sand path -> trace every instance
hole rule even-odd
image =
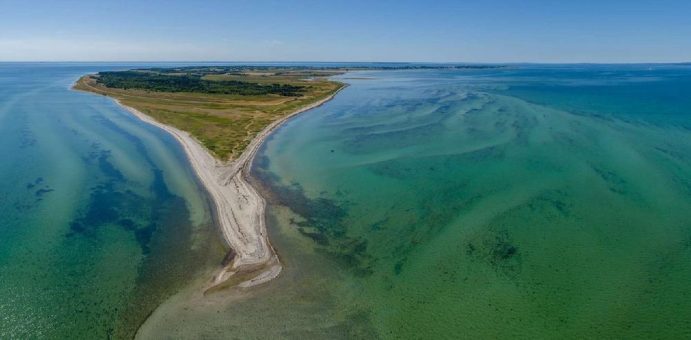
[[[269,241],[266,229],[265,214],[266,201],[247,180],[254,157],[266,138],[273,130],[292,117],[321,105],[332,99],[344,86],[330,96],[300,109],[272,123],[259,133],[237,159],[229,162],[221,162],[212,155],[190,134],[177,128],[160,123],[147,115],[114,99],[120,105],[143,121],[160,128],[171,134],[182,146],[195,172],[212,199],[218,224],[225,240],[234,254],[234,258],[215,275],[208,288],[220,285],[236,274],[244,279],[237,286],[249,287],[269,281],[279,275],[282,269],[279,259]]]

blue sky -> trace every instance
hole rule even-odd
[[[285,1],[255,0],[218,1],[138,1],[122,0],[62,1],[0,0],[0,60],[13,61],[425,61],[436,62],[654,62],[691,61],[691,1],[536,1],[404,1],[336,1]]]

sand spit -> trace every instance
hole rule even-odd
[[[206,290],[222,286],[237,286],[245,288],[265,283],[277,277],[282,269],[280,261],[269,241],[266,229],[265,214],[266,201],[248,181],[250,169],[256,153],[269,134],[287,120],[299,114],[322,105],[332,99],[345,85],[328,97],[302,108],[279,120],[272,123],[259,133],[250,143],[244,152],[235,160],[228,162],[219,161],[190,134],[177,128],[160,123],[147,115],[114,99],[121,106],[143,121],[160,128],[171,134],[182,146],[195,172],[212,200],[218,224],[226,241],[234,255],[231,260],[213,277]]]

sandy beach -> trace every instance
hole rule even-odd
[[[194,170],[213,203],[217,221],[226,242],[231,249],[226,265],[216,273],[208,285],[207,290],[224,285],[246,288],[267,282],[278,276],[282,269],[281,263],[268,238],[265,219],[265,211],[266,201],[248,181],[251,166],[256,153],[269,134],[275,129],[290,118],[328,102],[341,90],[347,86],[342,88],[325,98],[302,108],[270,124],[253,139],[241,156],[232,161],[226,162],[219,161],[198,141],[188,133],[174,127],[160,123],[147,115],[114,99],[118,104],[143,121],[160,128],[171,134],[182,146]]]

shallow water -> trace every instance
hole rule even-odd
[[[131,337],[139,325],[157,305],[202,271],[218,263],[223,250],[211,221],[209,205],[177,143],[166,134],[137,120],[106,98],[70,90],[72,83],[81,75],[102,70],[128,68],[136,65],[52,63],[0,63],[0,175],[3,179],[0,183],[0,338],[82,338]]]
[[[271,136],[258,156],[253,170],[269,199],[269,233],[286,269],[276,281],[248,291],[227,291],[197,299],[178,294],[155,313],[140,335],[239,338],[296,337],[305,338],[600,337],[677,338],[691,336],[691,124],[691,67],[670,65],[518,66],[500,70],[430,70],[351,73],[340,77],[351,85],[329,103],[293,119]],[[133,65],[0,64],[0,249],[0,338],[78,338],[129,337],[156,305],[218,264],[223,249],[211,224],[208,205],[174,139],[136,120],[107,98],[71,91],[68,86],[81,74]]]
[[[270,197],[271,238],[286,267],[282,275],[272,283],[223,304],[188,309],[157,323],[159,330],[179,335],[232,335],[242,338],[287,337],[476,338],[517,337],[536,338],[691,337],[691,124],[691,67],[670,65],[584,66],[518,66],[500,70],[435,70],[350,73],[341,77],[351,85],[326,105],[291,120],[268,140],[255,163],[254,173],[264,183]]]

